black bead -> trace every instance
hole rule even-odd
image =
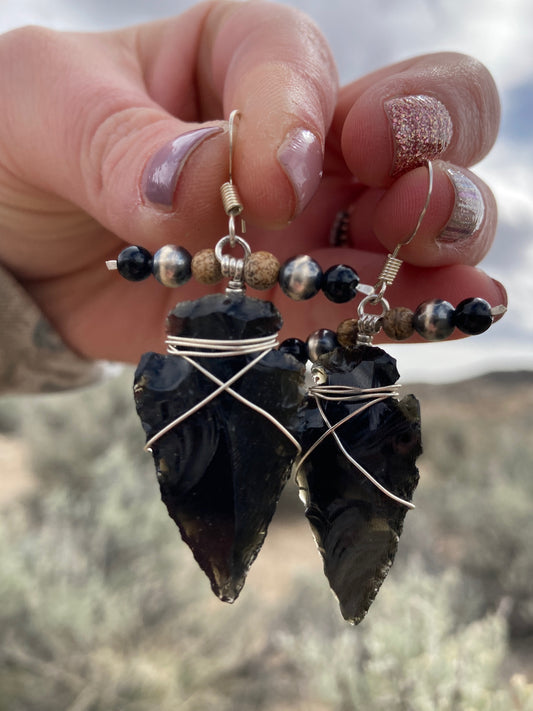
[[[455,326],[464,333],[470,335],[477,335],[486,331],[491,325],[493,321],[490,304],[485,300],[479,297],[465,299],[456,307],[455,314]]]
[[[307,347],[310,361],[315,362],[320,356],[332,351],[339,346],[338,340],[335,332],[329,329],[324,328],[314,332],[307,338]]]
[[[281,266],[278,279],[283,292],[288,296],[294,300],[306,300],[311,298],[317,294],[321,287],[323,275],[322,271],[318,263],[308,255],[299,255],[288,260]]]
[[[342,264],[330,267],[324,274],[322,282],[322,289],[329,300],[336,303],[344,303],[353,299],[357,294],[357,287],[360,281],[358,274],[352,267]]]
[[[416,310],[413,317],[413,325],[416,331],[424,338],[431,341],[438,341],[447,338],[453,331],[455,323],[455,311],[452,305],[448,302],[441,299],[433,299],[422,303]]]
[[[299,362],[306,363],[308,359],[308,351],[306,343],[299,339],[295,338],[288,338],[281,343],[278,349],[280,352],[294,356]]]
[[[120,275],[124,278],[131,281],[142,281],[151,275],[152,265],[152,255],[145,248],[138,246],[129,246],[121,251],[117,259],[117,269]]]

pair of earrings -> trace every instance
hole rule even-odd
[[[498,312],[481,299],[471,299],[455,308],[440,300],[423,303],[416,312],[391,308],[384,297],[387,287],[392,284],[402,261],[398,258],[400,248],[412,240],[420,227],[432,193],[433,171],[429,162],[429,187],[423,211],[411,236],[388,257],[375,287],[361,285],[357,273],[345,264],[326,270],[325,275],[315,261],[303,254],[280,265],[270,253],[252,253],[247,242],[236,233],[236,219],[243,209],[231,175],[235,112],[230,115],[230,180],[220,190],[229,221],[228,235],[221,237],[214,250],[204,250],[193,257],[183,248],[167,245],[153,256],[141,247],[128,247],[107,266],[135,282],[154,274],[164,285],[179,286],[193,276],[207,284],[222,278],[229,280],[225,292],[179,303],[167,316],[167,355],[151,352],[142,356],[134,377],[134,399],[147,439],[145,448],[153,454],[162,498],[198,563],[221,601],[234,602],[243,587],[247,573],[261,548],[283,488],[293,472],[324,564],[324,571],[340,604],[342,615],[353,624],[361,622],[392,565],[407,510],[418,482],[417,457],[422,452],[419,405],[413,394],[400,399],[394,359],[371,343],[374,336],[382,327],[402,339],[414,330],[436,339],[457,325],[467,332],[481,332]],[[276,337],[283,323],[278,310],[269,302],[245,295],[246,283],[261,290],[278,283],[295,300],[307,300],[321,289],[332,301],[346,301],[362,294],[356,318],[341,323],[336,332],[321,328],[305,342],[290,338],[279,345]],[[244,253],[239,259],[223,251],[240,247]]]

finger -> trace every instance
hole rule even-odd
[[[200,63],[200,81],[209,89],[203,93],[210,99],[209,113],[220,112],[216,102],[222,104],[224,116],[237,107],[241,113],[234,155],[235,177],[249,218],[254,224],[266,226],[284,225],[303,210],[318,187],[322,171],[325,138],[332,118],[337,94],[337,73],[328,45],[316,26],[304,15],[295,9],[262,2],[221,5],[210,16],[206,25],[206,36],[211,37]]]
[[[350,238],[354,246],[365,249],[376,249],[375,237],[390,253],[398,245],[413,237],[408,245],[401,247],[399,256],[408,263],[419,266],[432,267],[461,264],[476,265],[487,254],[493,242],[496,229],[497,211],[495,200],[491,191],[478,177],[469,171],[437,160],[433,165],[433,188],[428,196],[428,167],[418,168],[401,177],[386,191],[375,189],[368,191],[354,202],[351,209]],[[427,210],[417,230],[417,224],[427,200]]]
[[[470,57],[453,53],[438,53],[408,60],[378,72],[342,89],[333,127],[341,142],[345,161],[353,174],[366,185],[385,186],[391,184],[392,179],[430,159],[440,158],[460,166],[471,166],[485,156],[494,143],[499,125],[500,109],[497,91],[491,75],[483,65]]]

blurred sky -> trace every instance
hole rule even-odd
[[[455,50],[476,56],[491,70],[501,91],[503,109],[502,127],[495,150],[474,169],[492,188],[498,201],[500,218],[496,245],[481,266],[508,287],[510,301],[508,315],[484,335],[460,341],[418,346],[402,345],[387,349],[400,359],[399,366],[404,380],[455,380],[488,370],[524,368],[533,369],[533,4],[530,0],[365,0],[291,0],[286,3],[303,9],[315,19],[328,39],[336,57],[342,81],[348,81],[386,64],[421,53],[442,50]],[[10,0],[0,0],[0,31],[29,23],[40,24],[59,29],[95,30],[117,27],[178,13],[196,3],[190,0]]]

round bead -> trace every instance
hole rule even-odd
[[[356,346],[359,333],[358,324],[358,320],[354,318],[350,318],[341,322],[338,327],[336,335],[339,344],[345,348],[350,349]]]
[[[280,267],[279,260],[272,254],[265,251],[259,251],[251,254],[246,260],[244,268],[244,278],[246,283],[252,288],[259,290],[263,290],[271,288],[277,283]]]
[[[447,338],[452,332],[454,328],[455,318],[455,311],[453,307],[449,302],[439,299],[433,299],[422,303],[416,310],[413,317],[413,324],[416,331],[424,338],[431,341],[438,341]]]
[[[284,293],[294,300],[306,300],[316,295],[321,288],[322,278],[322,271],[318,263],[308,255],[299,255],[286,261],[281,267],[279,273],[279,283]]]
[[[356,271],[352,268],[343,264],[330,267],[324,274],[322,282],[322,289],[329,300],[336,303],[344,303],[353,299],[357,294],[357,289],[360,279]]]
[[[221,266],[215,254],[214,249],[203,249],[193,256],[191,263],[191,269],[193,277],[202,284],[211,285],[218,283],[222,278]]]
[[[289,338],[280,343],[278,350],[283,353],[293,355],[299,362],[306,363],[308,359],[308,351],[306,343],[299,339],[295,338]]]
[[[409,338],[414,332],[413,318],[414,314],[411,310],[405,307],[394,307],[387,312],[383,317],[381,323],[384,333],[391,339],[400,341]]]
[[[490,304],[485,300],[479,297],[468,298],[460,302],[456,308],[455,313],[455,326],[464,333],[470,335],[477,335],[486,331],[491,325],[493,321]]]
[[[117,270],[122,277],[128,280],[137,282],[145,279],[152,274],[152,255],[145,248],[138,246],[129,246],[121,251],[117,258]]]
[[[315,362],[320,356],[332,351],[339,345],[337,340],[336,333],[329,329],[319,329],[310,335],[307,340],[307,347],[310,361]]]
[[[167,287],[177,287],[186,283],[191,278],[191,255],[185,248],[172,245],[165,245],[156,252],[153,259],[152,272],[155,278],[162,284]]]

